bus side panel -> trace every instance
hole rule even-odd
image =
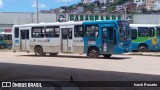
[[[36,47],[37,46],[41,46],[43,48],[43,52],[48,53],[56,53],[61,52],[60,38],[31,38],[30,41],[30,48],[31,52],[34,52],[34,50]]]
[[[86,54],[87,54],[90,47],[96,47],[101,55],[101,38],[99,37],[95,38],[89,37],[85,37],[83,38],[84,44],[84,48],[83,53]]]
[[[60,37],[58,38],[48,38],[48,44],[47,42],[44,46],[44,52],[57,53],[61,52],[61,42]]]
[[[157,37],[152,37],[151,40],[149,40],[148,44],[149,42],[149,50],[158,51],[160,50],[160,44],[159,46],[160,42],[159,44],[159,38]]]
[[[132,50],[139,50],[139,45],[143,44],[147,45],[149,51],[152,50],[157,50],[156,45],[153,44],[152,41],[153,38],[148,38],[145,40],[141,41],[141,37],[139,37],[139,41],[132,41]]]
[[[141,43],[132,42],[132,49],[130,50],[138,50],[138,45]]]
[[[84,50],[84,39],[82,38],[74,38],[73,41],[73,53],[82,54],[83,54]]]

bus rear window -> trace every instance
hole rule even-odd
[[[16,27],[14,30],[15,38],[19,38],[19,28]]]

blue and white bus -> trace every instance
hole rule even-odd
[[[0,49],[5,49],[6,48],[11,49],[12,45],[12,36],[11,29],[0,29]]]
[[[18,25],[14,25],[13,28],[13,49],[14,51],[18,51],[35,52],[35,55],[43,56],[47,53],[48,53],[53,56],[57,55],[59,53],[70,53],[83,54],[87,54],[87,56],[94,58],[98,58],[100,54],[101,56],[102,54],[105,58],[109,58],[113,54],[121,54],[126,53],[131,51],[131,36],[129,24],[127,21],[121,20],[106,20],[102,21],[93,21],[73,22],[68,22],[58,23],[60,22],[52,23],[44,23],[34,24]]]
[[[152,24],[130,24],[131,33],[132,35],[131,34],[132,42],[132,50],[135,51],[145,52],[150,51],[160,51],[160,41],[159,43],[160,37],[160,25]]]

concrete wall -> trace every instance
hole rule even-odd
[[[56,22],[56,14],[39,14],[39,22]]]
[[[143,15],[145,14],[141,15],[143,14],[139,15],[134,15],[133,18],[133,23],[138,24],[160,24],[160,15],[151,15],[147,14],[149,15]]]
[[[30,13],[22,13],[24,14],[20,13],[0,13],[0,24],[19,24],[32,23],[32,19],[31,21],[32,17],[32,14]]]
[[[0,24],[24,24],[35,23],[35,19],[36,17],[34,13],[0,13]],[[39,22],[56,22],[56,14],[39,14]]]
[[[0,13],[0,27],[8,27],[9,26],[4,26],[7,25],[12,26],[14,24],[24,24],[35,23],[35,14],[33,13]],[[137,15],[133,15],[133,19],[132,17],[133,23],[138,24],[160,24],[160,15],[154,15],[141,14]],[[56,22],[57,20],[56,14],[39,14],[39,22]],[[66,19],[68,22],[69,18],[69,14],[66,14]]]

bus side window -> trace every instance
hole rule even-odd
[[[12,35],[8,35],[8,40],[12,40]]]
[[[43,38],[44,36],[44,31],[45,33],[44,27],[33,27],[32,30],[32,37],[35,38]]]
[[[133,40],[137,39],[137,29],[131,29],[131,39]]]
[[[14,30],[15,38],[19,38],[19,28],[16,27]]]
[[[154,28],[150,28],[148,29],[149,31],[149,35],[150,37],[154,37]]]
[[[59,37],[60,35],[60,30],[59,26],[58,26],[54,28],[55,32],[54,35],[55,33],[55,37]]]
[[[99,29],[98,25],[89,25],[85,26],[86,35],[85,33],[86,37],[98,37],[99,36],[99,32],[98,27]]]
[[[114,30],[114,42],[115,46],[117,43],[116,32],[115,28]]]
[[[102,38],[105,39],[107,38],[107,28],[103,28],[103,33]]]
[[[51,37],[49,38],[55,37],[59,37],[59,30],[60,30],[58,26],[48,26],[50,27],[46,27],[46,29],[45,33],[46,31],[45,36],[47,37]]]
[[[76,25],[74,28],[74,37],[83,37],[84,35],[84,30],[82,25]]]
[[[107,28],[109,31],[109,40],[114,40],[114,36],[113,33],[114,35],[114,31],[113,27],[109,27]]]
[[[62,39],[67,39],[67,35],[68,33],[66,29],[64,29],[66,28],[62,29]]]
[[[68,34],[69,39],[72,39],[72,29],[69,29]]]
[[[148,37],[149,36],[148,33],[149,35],[148,28],[146,27],[139,27],[138,30],[138,36],[141,37]]]
[[[160,26],[158,29],[157,27],[157,33],[156,31],[157,35],[155,36],[160,36]]]
[[[0,35],[0,40],[4,40],[4,35]]]

